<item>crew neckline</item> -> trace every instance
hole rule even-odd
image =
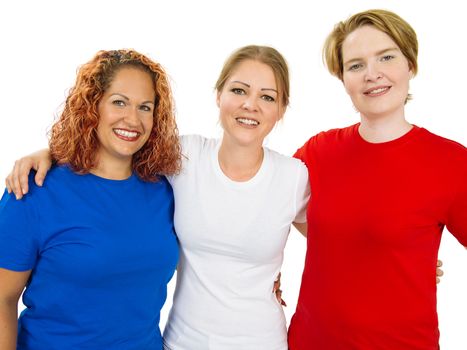
[[[371,142],[364,139],[359,132],[359,128],[361,124],[360,122],[353,125],[353,132],[355,136],[359,143],[368,147],[376,147],[381,148],[392,147],[397,145],[406,143],[418,135],[422,129],[418,125],[413,124],[411,129],[401,136],[395,139],[387,141],[381,142]]]
[[[266,173],[270,163],[269,160],[270,155],[267,148],[263,146],[263,159],[261,165],[256,173],[253,177],[248,180],[244,181],[236,181],[231,179],[223,172],[219,163],[219,152],[222,140],[218,138],[216,146],[213,150],[211,160],[214,171],[219,179],[225,184],[231,187],[238,188],[245,188],[253,186],[257,183],[262,180]]]

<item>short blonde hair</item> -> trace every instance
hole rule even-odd
[[[328,36],[323,47],[323,59],[330,73],[343,81],[343,64],[342,45],[347,36],[355,30],[363,26],[372,26],[388,35],[397,45],[403,54],[409,62],[409,66],[414,76],[417,72],[418,66],[417,62],[418,50],[418,42],[416,33],[412,27],[403,19],[395,13],[386,10],[376,9],[372,9],[352,15],[347,20],[337,23],[332,31]]]

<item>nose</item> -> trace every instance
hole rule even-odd
[[[373,63],[371,63],[367,65],[365,75],[365,80],[368,81],[376,81],[382,78],[383,76],[383,74],[377,64]]]
[[[137,107],[129,106],[129,108],[126,108],[123,117],[124,121],[128,123],[130,125],[137,125],[137,124],[139,120],[138,114]]]
[[[247,110],[248,111],[256,111],[257,109],[257,105],[256,96],[252,95],[250,95],[246,97],[243,103],[243,109]]]

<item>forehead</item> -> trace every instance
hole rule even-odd
[[[149,73],[135,67],[123,67],[116,71],[110,84],[105,93],[117,93],[115,92],[126,94],[139,94],[152,96],[155,95],[153,83],[152,78]]]
[[[232,82],[233,81],[240,81],[246,83],[250,85],[257,85],[263,88],[270,88],[277,89],[275,76],[272,68],[268,65],[259,61],[249,59],[240,62],[232,71],[228,80]]]
[[[374,55],[379,52],[389,49],[399,49],[397,45],[390,36],[373,26],[366,25],[356,29],[347,36],[342,45],[342,56],[344,62],[350,59],[361,58]]]

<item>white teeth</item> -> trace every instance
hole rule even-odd
[[[114,129],[114,132],[119,135],[125,137],[129,138],[133,138],[137,136],[139,134],[136,132],[132,132],[124,130],[118,129]]]
[[[259,122],[255,120],[243,118],[236,118],[237,121],[243,124],[250,125],[259,125]]]
[[[373,90],[368,93],[369,94],[377,94],[382,92],[388,89],[389,88],[378,88],[380,89]]]

